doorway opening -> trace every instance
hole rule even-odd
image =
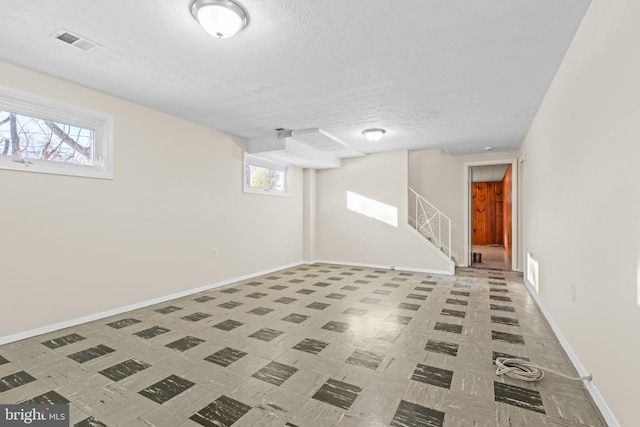
[[[517,162],[513,160],[469,163],[465,165],[466,182],[467,182],[465,198],[466,207],[465,230],[465,251],[467,255],[467,265],[476,268],[504,270],[518,270],[517,237],[517,182]]]

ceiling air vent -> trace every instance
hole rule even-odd
[[[67,30],[63,29],[52,35],[57,39],[62,41],[70,45],[74,46],[83,50],[87,51],[99,45],[98,44],[89,40],[86,38],[70,32]]]

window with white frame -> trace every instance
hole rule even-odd
[[[244,158],[244,192],[249,193],[272,195],[290,195],[290,172],[288,166],[271,161],[259,158],[245,153]]]
[[[110,116],[11,89],[0,87],[0,168],[23,171],[109,179],[113,178],[113,145],[112,136],[113,120]]]

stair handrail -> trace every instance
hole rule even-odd
[[[433,239],[433,243],[451,259],[452,257],[451,239],[452,229],[456,227],[456,223],[440,210],[409,186],[409,192],[415,199],[415,217],[408,219],[413,219],[415,229],[422,234]],[[443,222],[446,228],[444,232],[447,237],[447,244],[444,244],[442,237],[443,231]]]

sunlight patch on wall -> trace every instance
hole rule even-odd
[[[640,306],[640,258],[638,262],[637,279],[637,305]]]
[[[398,225],[398,211],[397,207],[386,204],[364,196],[348,191],[347,192],[347,208],[352,211],[356,212],[387,224],[397,227]]]
[[[534,259],[531,253],[527,253],[527,264],[526,268],[527,274],[527,278],[528,282],[532,285],[537,293],[539,293],[538,267],[538,260]]]

